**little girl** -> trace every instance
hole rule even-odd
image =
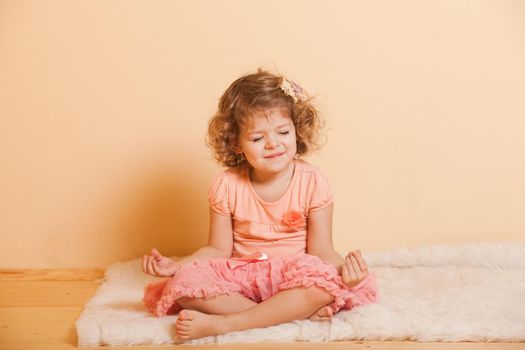
[[[176,324],[176,335],[181,341],[308,318],[318,321],[329,320],[335,312],[376,301],[377,292],[375,281],[359,251],[351,251],[344,259],[333,249],[332,232],[333,197],[327,179],[317,168],[300,158],[319,146],[318,135],[320,124],[318,114],[304,90],[297,83],[258,69],[257,73],[244,76],[232,83],[220,100],[217,112],[210,121],[207,140],[217,161],[228,169],[218,175],[209,189],[210,220],[208,245],[189,256],[175,260],[163,256],[155,249],[143,257],[142,266],[145,273],[166,278],[149,284],[145,290],[144,300],[146,307],[158,316],[180,313]]]

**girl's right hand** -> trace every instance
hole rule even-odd
[[[179,264],[175,261],[169,258],[162,255],[154,248],[153,248],[150,255],[144,255],[142,261],[142,268],[144,273],[157,277],[162,277],[173,276],[179,267]]]

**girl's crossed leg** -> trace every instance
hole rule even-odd
[[[210,298],[198,298],[184,297],[177,299],[177,303],[184,309],[197,311],[208,314],[225,315],[240,312],[248,309],[258,304],[256,302],[237,293],[220,295]],[[331,307],[326,305],[318,309],[311,315],[308,318],[313,321],[329,321],[333,315],[333,311]]]
[[[253,328],[267,327],[281,323],[305,319],[312,315],[318,310],[322,310],[324,306],[334,301],[334,297],[322,288],[313,286],[306,288],[300,287],[282,291],[258,304],[238,294],[234,295],[223,295],[208,300],[185,298],[179,298],[176,302],[183,307],[189,307],[194,310],[183,309],[180,313],[176,324],[176,335],[182,340],[194,339],[214,335],[218,335],[233,331],[238,331]],[[217,314],[207,314],[213,311]]]

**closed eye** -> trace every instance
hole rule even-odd
[[[279,133],[282,135],[286,135],[289,134],[289,131],[284,131]]]
[[[263,138],[261,137],[253,139],[252,138],[252,142],[257,142],[261,140]]]

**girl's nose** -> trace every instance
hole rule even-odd
[[[266,149],[272,149],[276,147],[277,143],[276,141],[270,138],[268,138],[266,143],[265,146]]]

